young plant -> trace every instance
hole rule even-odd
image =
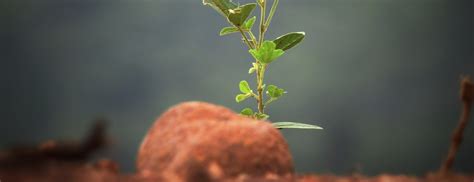
[[[265,72],[269,65],[291,48],[295,46],[303,40],[305,36],[305,32],[292,32],[281,36],[273,40],[265,40],[265,34],[275,13],[279,0],[274,0],[267,17],[267,0],[256,0],[256,3],[252,3],[241,5],[233,3],[232,0],[203,0],[203,4],[210,6],[223,16],[224,16],[231,26],[222,28],[220,32],[221,36],[227,35],[235,33],[239,33],[242,37],[243,42],[248,46],[249,52],[255,60],[248,71],[249,74],[255,74],[256,78],[256,87],[255,91],[251,89],[248,82],[243,79],[239,84],[240,93],[234,98],[238,103],[250,98],[255,98],[257,105],[257,110],[255,111],[250,108],[244,108],[240,114],[257,119],[265,120],[269,118],[269,115],[265,113],[265,109],[272,103],[287,93],[284,89],[274,85],[265,85],[264,80]],[[321,127],[308,124],[292,122],[277,122],[272,124],[277,128],[322,129]],[[256,16],[249,17],[258,5],[260,12],[258,30],[258,37],[251,31],[257,19]]]

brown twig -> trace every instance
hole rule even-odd
[[[99,150],[107,146],[108,143],[106,135],[106,121],[103,119],[98,119],[91,129],[89,134],[81,141],[67,141],[59,142],[55,140],[50,140],[43,142],[37,146],[20,146],[8,150],[0,151],[0,168],[16,166],[29,166],[35,163],[41,163],[54,160],[59,161],[66,161],[77,162],[84,161],[94,153]]]
[[[459,123],[452,136],[451,144],[448,155],[441,167],[441,172],[445,174],[450,171],[455,159],[456,154],[463,139],[463,132],[467,125],[469,118],[471,107],[473,102],[474,92],[474,85],[469,77],[463,77],[461,83],[461,87],[460,98],[463,104],[463,108]]]

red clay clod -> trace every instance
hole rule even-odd
[[[167,111],[159,118],[155,122],[144,139],[138,153],[137,164],[138,173],[144,176],[161,176],[168,180],[179,181],[211,181],[226,178],[238,177],[242,175],[255,176],[263,176],[267,174],[286,175],[294,173],[293,162],[286,142],[280,132],[272,126],[269,122],[251,119],[247,117],[241,116],[224,107],[202,102],[186,102],[173,107]]]

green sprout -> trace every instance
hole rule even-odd
[[[273,62],[284,54],[288,50],[301,42],[305,36],[305,32],[292,32],[281,36],[273,40],[265,40],[265,34],[275,13],[279,0],[274,0],[267,17],[267,0],[256,0],[256,3],[251,3],[240,5],[233,3],[232,0],[203,0],[203,4],[210,6],[223,16],[229,22],[230,26],[222,28],[220,32],[221,36],[237,33],[241,34],[243,42],[249,47],[249,52],[255,60],[247,73],[256,75],[256,91],[252,90],[247,81],[243,80],[239,83],[240,94],[236,95],[235,100],[239,103],[251,98],[255,99],[257,104],[257,110],[255,111],[250,108],[244,108],[240,113],[243,115],[256,119],[265,120],[269,118],[269,115],[265,113],[265,109],[272,103],[287,93],[284,89],[274,85],[265,85],[264,80],[265,72],[269,64]],[[273,126],[280,129],[287,128],[310,129],[322,129],[321,127],[308,124],[293,122],[274,122]],[[253,11],[258,5],[260,12],[258,30],[258,37],[253,34],[252,29],[257,19],[255,16],[250,17]]]

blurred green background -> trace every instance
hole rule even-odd
[[[456,126],[460,110],[458,95],[460,74],[474,75],[473,37],[474,11],[473,0],[282,0],[266,37],[271,39],[291,31],[306,31],[307,38],[298,47],[290,50],[270,67],[267,73],[267,83],[279,85],[290,93],[272,105],[268,111],[274,121],[298,121],[321,125],[326,129],[322,131],[282,130],[291,147],[298,172],[347,174],[356,171],[371,175],[383,172],[421,175],[428,170],[436,170],[446,154],[452,129]],[[101,155],[117,160],[124,171],[133,171],[135,156],[141,140],[154,120],[167,108],[182,101],[198,100],[221,104],[238,111],[245,106],[234,102],[238,82],[243,79],[254,80],[247,72],[252,60],[237,35],[218,37],[218,31],[227,24],[221,16],[198,0],[5,0],[0,3],[0,41],[1,116],[0,147],[7,147],[12,144],[37,142],[52,138],[78,139],[86,132],[95,117],[103,116],[111,120],[109,124],[114,146]],[[474,126],[470,124],[455,165],[457,171],[474,172]]]

